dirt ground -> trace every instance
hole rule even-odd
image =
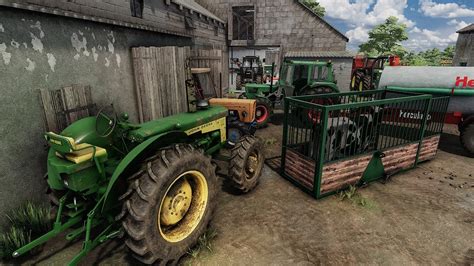
[[[416,169],[395,176],[386,184],[376,182],[358,190],[358,200],[363,199],[364,205],[357,200],[343,200],[338,196],[331,196],[321,200],[315,200],[291,184],[266,166],[260,184],[254,191],[246,195],[235,195],[223,191],[218,198],[218,206],[211,226],[218,232],[212,243],[212,251],[202,251],[194,258],[189,256],[180,262],[186,265],[288,265],[341,264],[376,264],[399,265],[426,264],[474,264],[474,159],[467,156],[459,145],[456,127],[448,127],[442,139],[437,157],[433,160],[422,164]],[[128,254],[122,242],[118,240],[99,247],[83,261],[84,265],[105,265],[138,264]],[[80,249],[80,243],[65,244],[58,238],[49,243],[41,254],[25,263],[44,265],[62,265]],[[268,157],[279,156],[282,125],[271,125],[257,133],[265,139]]]

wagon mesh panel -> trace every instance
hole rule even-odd
[[[292,97],[286,99],[282,159],[282,172],[284,176],[295,182],[309,192],[315,193],[317,198],[326,183],[330,189],[338,185],[329,186],[329,180],[335,180],[343,175],[343,170],[329,166],[348,167],[353,167],[354,171],[345,173],[349,181],[354,182],[359,180],[374,151],[387,152],[387,169],[394,171],[414,166],[418,153],[418,147],[424,137],[435,136],[441,133],[449,97],[433,98],[429,95],[420,95],[382,90]],[[339,174],[326,180],[321,181],[322,171]],[[352,158],[358,158],[359,167],[343,163]],[[432,146],[438,143],[432,141],[424,143],[428,150],[432,151]],[[400,155],[406,155],[406,158],[396,159]],[[428,119],[424,119],[427,114]]]

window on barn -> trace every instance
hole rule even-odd
[[[130,4],[131,6],[131,15],[134,17],[143,18],[143,12],[144,4],[144,0],[131,0]]]
[[[254,19],[255,10],[254,6],[239,6],[235,7],[232,7],[232,13],[233,15],[232,20],[233,40],[254,40],[254,28],[255,30]]]

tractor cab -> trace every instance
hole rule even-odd
[[[338,91],[333,71],[332,63],[329,62],[294,60],[285,61],[280,72],[279,86],[285,89],[285,95],[302,95],[309,94],[311,88],[322,86],[330,88],[334,91]]]

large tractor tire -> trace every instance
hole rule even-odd
[[[133,252],[135,257],[140,261],[147,264],[157,264],[161,265],[176,264],[187,251],[197,243],[198,239],[206,230],[216,205],[216,197],[219,185],[211,159],[190,145],[180,144],[173,147],[159,150],[157,154],[146,161],[139,172],[132,176],[131,191],[128,199],[124,202],[125,216],[122,224],[127,236],[125,243]]]
[[[241,138],[240,140],[231,151],[231,156],[229,168],[228,179],[233,187],[242,193],[246,193],[255,188],[261,175],[264,163],[263,144],[260,140],[253,136],[248,135]]]
[[[372,78],[369,76],[364,76],[363,81],[362,79],[363,85],[363,89],[361,90],[371,90],[373,89]]]
[[[351,80],[350,89],[352,91],[356,91],[360,90],[359,84],[360,86],[360,81],[363,80],[364,76],[364,73],[360,71],[356,71],[352,76]]]
[[[242,79],[240,75],[237,75],[236,78],[236,88],[237,90],[241,90],[242,88]]]
[[[471,157],[474,157],[474,118],[472,122],[460,128],[460,139],[461,143],[465,150],[469,153]]]
[[[272,112],[272,108],[271,103],[265,99],[257,98],[256,108],[255,113],[256,124],[257,128],[261,128],[266,127],[270,119]]]

